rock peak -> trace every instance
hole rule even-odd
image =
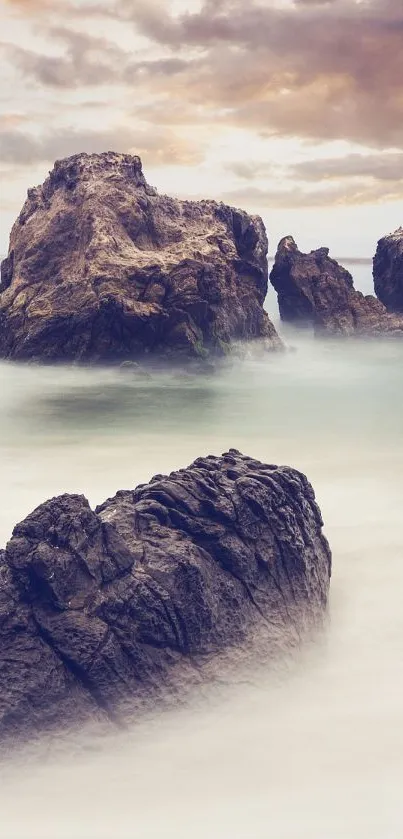
[[[148,186],[142,170],[142,163],[140,157],[127,154],[122,154],[110,151],[98,154],[80,153],[67,158],[57,160],[42,187],[38,187],[49,200],[55,189],[63,187],[71,191],[81,183],[103,179],[122,180],[138,188],[143,188],[155,195],[155,190]],[[28,198],[35,197],[37,193],[36,189],[28,191]]]
[[[280,240],[278,247],[278,253],[281,251],[298,250],[296,243],[294,239],[291,235],[287,235]]]
[[[127,174],[131,171],[142,172],[142,164],[139,156],[108,151],[101,153],[78,153],[69,157],[57,160],[54,165],[52,172],[67,172],[74,170],[83,176],[90,176],[100,172],[117,172]]]
[[[281,239],[278,245],[277,253],[276,258],[280,258],[283,253],[291,252],[294,254],[301,254],[293,236],[287,235]],[[329,253],[329,248],[323,246],[315,250],[313,250],[309,253],[317,257],[327,257]]]

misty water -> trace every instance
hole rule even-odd
[[[2,473],[0,515],[0,544],[5,545],[14,525],[44,499],[62,492],[83,492],[94,505],[115,492],[187,464],[199,455],[218,454],[232,446],[270,463],[289,464],[305,472],[313,483],[333,552],[330,621],[324,634],[302,649],[291,660],[274,665],[252,664],[227,685],[207,687],[182,707],[152,714],[123,735],[69,744],[48,743],[39,756],[21,754],[1,766],[0,839],[399,839],[403,834],[403,609],[402,516],[403,458],[403,344],[390,341],[323,342],[292,333],[287,338],[297,352],[244,361],[211,377],[186,378],[162,373],[136,382],[128,371],[1,365],[0,441]]]

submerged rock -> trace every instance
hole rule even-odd
[[[300,252],[293,238],[289,236],[280,240],[270,278],[271,283],[277,292],[281,320],[297,325],[314,327],[317,332],[335,335],[370,335],[388,333],[403,336],[403,318],[389,314],[383,304],[373,296],[363,294],[355,289],[351,274],[328,255],[330,250],[324,247],[307,253]]]
[[[134,361],[126,360],[119,365],[119,369],[126,373],[129,373],[133,378],[138,379],[143,379],[149,380],[152,378],[148,370],[141,367],[138,363]]]
[[[373,262],[373,268],[374,286],[376,295],[387,308],[390,312],[399,312],[403,313],[403,227],[399,227],[395,232],[384,237],[379,240]]]
[[[264,632],[265,653],[297,643],[303,634],[323,619],[328,597],[331,556],[313,489],[304,475],[291,468],[267,465],[232,450],[221,457],[198,458],[192,465],[168,476],[158,476],[133,491],[121,491],[92,512],[84,496],[64,495],[45,502],[14,529],[13,535],[0,559],[0,736],[4,738],[68,726],[89,718],[117,724],[144,701],[161,695],[169,685],[182,686],[202,679],[202,665],[227,650],[244,647],[245,656],[251,655],[254,634]]]
[[[166,358],[202,358],[229,353],[233,341],[262,340],[268,349],[281,349],[282,343],[263,308],[268,278],[266,232],[261,218],[213,201],[183,201],[158,194],[145,180],[139,157],[108,152],[103,154],[80,154],[58,162],[42,186],[31,190],[11,233],[9,255],[3,263],[0,291],[0,357],[54,361],[120,361],[154,355]]]

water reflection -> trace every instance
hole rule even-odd
[[[20,408],[20,417],[27,419],[41,429],[45,420],[50,432],[56,426],[63,428],[72,427],[93,432],[107,428],[130,427],[134,431],[149,430],[172,425],[180,415],[183,425],[191,425],[197,422],[207,422],[214,410],[214,398],[217,391],[205,383],[201,386],[184,384],[161,384],[157,382],[144,384],[116,383],[106,383],[99,385],[96,381],[85,385],[69,387],[57,392],[43,394],[22,404]]]

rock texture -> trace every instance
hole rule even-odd
[[[293,238],[289,235],[280,241],[275,260],[270,276],[271,283],[277,292],[281,319],[297,325],[312,326],[321,334],[340,335],[373,335],[385,333],[394,334],[403,337],[403,316],[395,316],[388,313],[384,305],[373,296],[363,294],[355,289],[351,274],[334,260],[329,257],[329,249],[323,247],[306,254],[299,251]]]
[[[331,564],[330,550],[322,531],[322,519],[312,488],[305,476],[291,468],[263,464],[232,449],[221,457],[198,458],[191,466],[165,477],[160,475],[133,491],[121,491],[92,512],[84,496],[64,495],[45,502],[16,527],[5,551],[0,556],[0,737],[15,737],[92,718],[118,723],[140,698],[160,695],[164,686],[198,678],[202,664],[226,649],[249,643],[254,631],[264,630],[267,652],[276,644],[296,643],[305,632],[323,618],[327,602]]]
[[[42,186],[28,191],[28,198],[12,230],[8,257],[3,261],[0,291],[0,357],[57,361],[119,361],[151,355],[198,358],[227,354],[233,342],[262,339],[270,350],[283,346],[263,307],[267,289],[267,239],[262,219],[213,201],[183,201],[160,195],[145,181],[139,157],[110,153],[95,155],[80,154],[58,162]]]
[[[373,272],[375,293],[381,302],[386,306],[389,311],[403,313],[403,227],[399,227],[395,232],[384,237],[379,240],[373,262]]]

